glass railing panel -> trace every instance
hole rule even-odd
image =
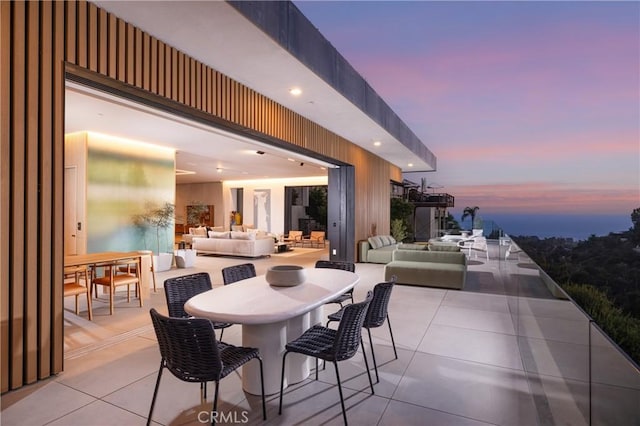
[[[503,281],[521,356],[540,424],[640,425],[640,369],[595,323],[563,290],[557,283],[511,240],[508,234],[503,233],[498,239],[494,253],[498,264],[499,275]]]
[[[489,240],[498,240],[503,237],[504,233],[501,227],[495,222],[491,220],[483,220],[483,235]]]
[[[621,425],[640,425],[640,372],[637,367],[598,326],[595,322],[590,321],[590,412],[591,424],[598,425],[606,425],[610,424]]]

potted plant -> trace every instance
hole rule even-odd
[[[170,269],[173,262],[173,253],[166,251],[170,245],[166,231],[173,223],[175,211],[175,205],[169,202],[166,202],[159,206],[152,203],[147,203],[146,208],[144,212],[135,216],[134,221],[137,227],[142,229],[145,235],[148,228],[154,228],[155,234],[156,250],[153,259],[154,271],[165,271]],[[163,247],[161,246],[161,232],[165,230],[165,243]]]

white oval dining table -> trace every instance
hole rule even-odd
[[[323,268],[307,268],[305,283],[291,287],[276,287],[268,284],[264,275],[251,278],[213,289],[190,298],[185,304],[184,308],[187,313],[196,317],[202,317],[218,322],[228,322],[242,325],[242,345],[259,348],[263,360],[265,395],[279,393],[282,360],[286,343],[297,338],[311,326],[323,322],[323,305],[352,288],[359,282],[359,276],[354,273],[342,270]],[[302,381],[309,376],[311,358],[298,354],[292,354],[287,357],[287,364],[285,370],[285,386]],[[261,394],[259,364],[251,361],[243,366],[242,378],[243,388],[246,392],[257,395]]]

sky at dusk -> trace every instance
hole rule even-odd
[[[507,2],[295,1],[296,5],[368,82],[437,157],[438,172],[404,176],[419,184],[422,178],[456,197],[456,211],[468,206],[479,206],[482,212],[584,214],[619,214],[628,217],[633,209],[640,206],[640,2]]]

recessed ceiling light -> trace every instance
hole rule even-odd
[[[413,163],[408,163],[408,167],[413,167]]]
[[[377,147],[380,146],[381,146],[381,142],[379,141],[374,141],[373,145]]]
[[[260,155],[264,155],[266,153],[263,151],[259,150],[255,152],[257,153],[256,154]]]
[[[294,96],[298,96],[301,95],[302,91],[300,88],[294,87],[289,90],[290,94]]]

